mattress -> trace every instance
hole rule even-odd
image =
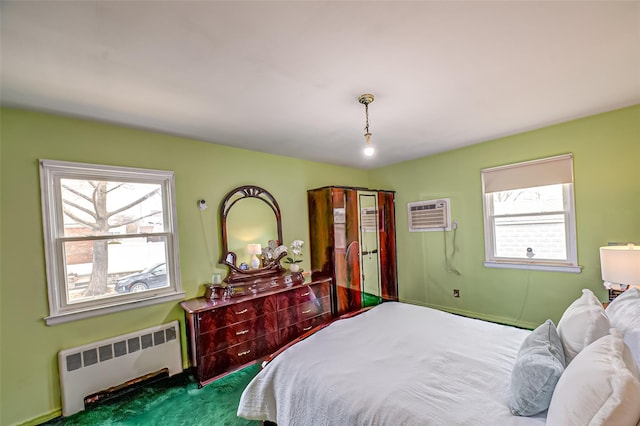
[[[508,407],[511,373],[520,345],[530,331],[455,315],[424,307],[395,302],[387,302],[355,317],[337,321],[284,351],[263,368],[242,393],[237,416],[249,419],[275,421],[279,426],[294,425],[525,425],[544,424],[546,412],[533,417],[512,416]]]

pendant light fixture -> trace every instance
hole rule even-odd
[[[369,128],[368,105],[374,101],[374,94],[363,94],[359,96],[358,101],[365,106],[366,124],[364,129],[365,131],[365,145],[363,153],[367,156],[373,156],[375,152],[374,146],[371,143],[371,134]]]

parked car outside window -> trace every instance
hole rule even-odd
[[[152,266],[139,273],[128,275],[118,280],[115,287],[116,292],[121,293],[145,291],[152,288],[166,287],[168,285],[167,278],[166,263],[161,263]]]

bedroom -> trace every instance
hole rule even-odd
[[[244,184],[261,184],[276,196],[282,208],[284,241],[308,240],[306,189],[335,184],[396,190],[399,298],[406,302],[442,308],[490,320],[532,327],[551,317],[556,322],[568,304],[576,298],[582,288],[591,288],[602,301],[606,296],[600,276],[598,248],[610,241],[640,241],[640,186],[637,181],[637,162],[640,157],[640,99],[637,80],[633,90],[627,93],[630,107],[602,109],[602,113],[498,138],[470,146],[373,169],[333,165],[204,142],[199,140],[58,115],[8,108],[1,110],[2,175],[1,390],[0,424],[44,421],[60,413],[60,398],[56,355],[59,350],[185,317],[177,303],[166,303],[54,326],[47,326],[42,319],[48,315],[40,194],[37,162],[40,158],[169,170],[175,171],[182,283],[187,299],[202,294],[202,285],[210,278],[211,268],[206,243],[215,254],[219,249],[215,207],[205,212],[203,226],[195,202],[203,197],[215,206],[231,188]],[[583,269],[580,274],[490,269],[482,267],[484,252],[480,174],[481,168],[566,153],[574,153],[578,256]],[[443,270],[442,236],[407,233],[406,204],[413,201],[449,196],[452,200],[452,216],[460,223],[455,264],[463,275],[455,276]],[[364,115],[354,98],[355,115],[347,121],[360,141]],[[382,96],[371,107],[373,139],[382,123]],[[413,131],[427,130],[431,124],[426,120]],[[453,298],[452,289],[459,289],[461,298]],[[312,118],[321,127],[322,115]],[[308,269],[307,256],[301,265]]]

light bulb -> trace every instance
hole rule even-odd
[[[375,153],[375,149],[374,148],[371,144],[371,133],[367,131],[364,136],[365,136],[366,146],[365,144],[364,153],[367,156],[371,156]]]

